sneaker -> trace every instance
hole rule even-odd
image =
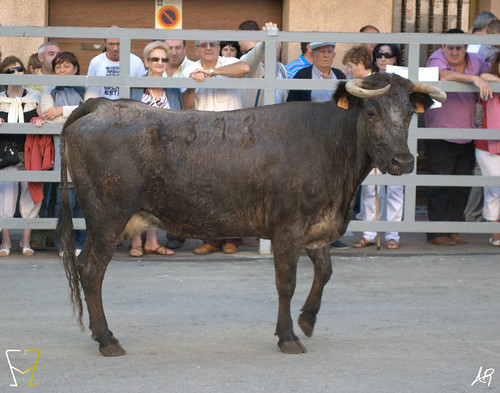
[[[80,254],[82,250],[80,249],[76,249],[75,251],[75,255],[77,258]],[[59,256],[62,258],[64,255],[64,251],[62,250],[59,251]]]
[[[348,249],[349,248],[347,244],[344,243],[339,240],[337,240],[330,244],[330,247],[333,248],[340,250]]]

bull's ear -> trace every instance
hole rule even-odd
[[[412,104],[413,108],[416,113],[423,113],[433,105],[433,101],[431,97],[427,94],[423,93],[412,92],[411,94],[410,92],[410,100]]]
[[[343,96],[339,98],[337,102],[337,106],[344,109],[348,109],[349,105],[349,102],[346,96]]]
[[[422,103],[418,102],[416,102],[413,108],[415,113],[423,113],[425,112],[425,108]]]
[[[345,109],[349,109],[349,103],[353,96],[350,95],[347,91],[345,87],[346,82],[342,81],[337,84],[337,87],[335,92],[332,98],[336,102],[338,107]]]

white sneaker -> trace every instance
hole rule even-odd
[[[77,258],[80,254],[82,250],[80,249],[76,249],[75,251],[75,255]],[[62,250],[60,251],[59,252],[59,256],[62,258],[64,254],[64,251]]]

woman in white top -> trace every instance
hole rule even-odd
[[[20,123],[33,122],[39,128],[45,121],[40,117],[41,113],[39,104],[40,98],[38,93],[21,85],[8,85],[5,91],[0,92],[0,124],[5,122],[14,123]],[[35,202],[29,188],[28,182],[8,182],[0,182],[0,218],[14,218],[20,184],[21,192],[19,203],[19,210],[23,218],[37,218],[41,205],[41,199]],[[2,134],[0,140],[11,142],[17,150],[19,155],[19,163],[4,168],[1,170],[25,170],[25,146],[27,138],[25,134]],[[6,57],[0,67],[0,72],[7,74],[24,74],[25,69],[21,60],[14,56]],[[3,228],[2,233],[2,243],[0,247],[0,257],[10,256],[11,243],[10,230]],[[30,247],[31,229],[24,229],[20,245],[24,256],[31,256],[35,253]]]

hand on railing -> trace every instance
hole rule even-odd
[[[486,81],[479,76],[478,76],[474,78],[473,82],[480,90],[480,98],[484,101],[486,101],[494,96],[493,95],[491,88]]]
[[[46,110],[42,115],[44,119],[48,120],[52,120],[58,117],[63,115],[63,107],[61,106],[57,107],[53,107],[49,109]]]
[[[36,127],[40,127],[46,122],[44,118],[42,117],[33,117],[30,121],[30,123],[34,123]]]

